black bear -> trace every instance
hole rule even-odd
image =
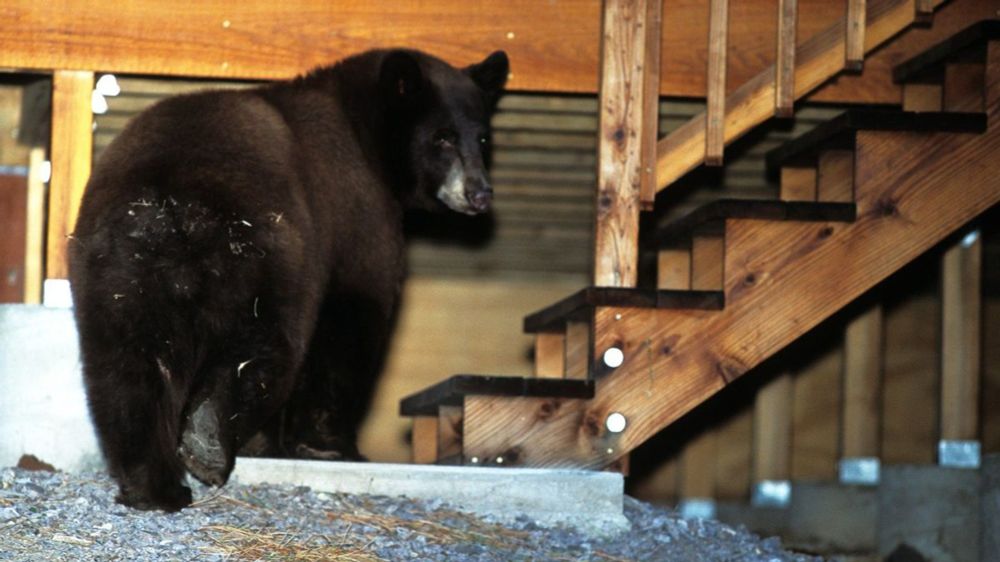
[[[135,118],[106,150],[87,185],[70,249],[70,272],[88,405],[108,469],[119,485],[118,501],[135,508],[177,510],[191,503],[191,492],[183,483],[185,470],[208,484],[224,485],[232,469],[236,452],[255,435],[281,424],[283,439],[264,448],[271,453],[324,458],[357,458],[356,431],[382,362],[404,276],[403,215],[408,209],[449,209],[471,215],[489,210],[492,194],[485,167],[490,137],[489,121],[508,74],[507,56],[498,50],[479,63],[460,70],[419,50],[370,50],[295,79],[247,90],[203,92],[166,99]]]

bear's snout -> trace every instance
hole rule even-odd
[[[468,198],[470,205],[475,212],[480,213],[486,212],[490,207],[493,196],[493,191],[490,185],[486,185],[472,193]]]

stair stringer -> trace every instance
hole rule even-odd
[[[596,361],[592,371],[599,376],[594,400],[567,403],[521,436],[511,435],[504,445],[517,447],[523,465],[602,468],[628,452],[930,248],[1000,200],[1000,129],[996,104],[991,104],[990,126],[985,134],[881,132],[858,131],[856,150],[855,187],[858,219],[852,223],[815,223],[728,219],[726,226],[724,286],[726,308],[721,311],[598,307],[594,313],[593,357],[598,358],[611,346],[624,350],[625,362],[611,372]],[[616,411],[628,420],[624,432],[610,433],[604,421]],[[482,454],[492,454],[467,433],[465,446]]]

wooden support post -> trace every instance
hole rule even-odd
[[[534,376],[545,378],[562,378],[565,373],[565,353],[566,335],[561,333],[537,333],[535,339]]]
[[[658,252],[657,289],[672,290],[689,290],[691,286],[691,251],[686,249],[665,249]]]
[[[691,275],[691,289],[708,291],[713,290],[722,290],[724,279],[724,254],[725,240],[723,236],[716,236],[698,235],[692,240]]]
[[[437,447],[438,441],[438,418],[434,416],[418,416],[413,418],[412,439],[412,462],[415,464],[433,464],[438,458],[438,451]]]
[[[663,0],[645,0],[647,10],[644,27],[645,59],[643,66],[643,81],[644,87],[642,103],[643,107],[641,143],[641,168],[640,205],[643,210],[653,210],[657,190],[656,179],[656,163],[659,119],[659,103],[661,52],[662,10]]]
[[[815,359],[795,373],[793,388],[793,414],[791,480],[835,480],[837,476],[837,465],[840,453],[840,436],[842,405],[842,368],[843,360],[842,345],[838,343],[819,356],[816,349],[809,354]]]
[[[816,189],[816,200],[822,202],[841,202],[848,203],[854,201],[853,187],[854,179],[854,150],[826,150],[821,153],[818,160],[818,167]]]
[[[793,382],[792,374],[785,372],[776,377],[759,390],[754,404],[753,423],[753,480],[755,484],[765,481],[776,481],[789,480],[791,465],[791,445]]]
[[[847,0],[846,37],[846,53],[845,68],[854,71],[861,71],[863,67],[863,62],[865,51],[866,7],[867,0]]]
[[[984,112],[984,87],[985,65],[981,63],[953,63],[946,65],[943,92],[943,107],[945,111],[962,112]]]
[[[710,0],[707,90],[705,164],[709,166],[721,166],[723,162],[723,155],[725,144],[725,116],[727,44],[728,20],[728,0]]]
[[[68,236],[72,233],[85,186],[90,174],[92,155],[93,133],[93,118],[91,102],[95,73],[87,71],[72,71],[58,70],[53,75],[51,149],[51,175],[49,195],[46,279],[66,279],[68,274],[66,248]]]
[[[566,331],[564,364],[565,368],[565,378],[572,379],[587,379],[589,375],[591,335],[591,325],[587,322],[574,322],[567,322]]]
[[[25,262],[24,281],[24,303],[29,304],[40,304],[42,300],[42,284],[44,276],[45,248],[45,203],[46,187],[42,177],[42,173],[45,157],[45,152],[43,148],[32,148],[29,155],[28,188],[26,218]]]
[[[902,89],[904,111],[925,112],[941,112],[943,105],[943,91],[942,86],[938,84],[906,83]]]
[[[714,490],[717,498],[721,500],[738,501],[745,500],[751,484],[753,431],[753,408],[747,407],[741,411],[736,412],[723,421],[716,431],[717,439],[717,447]]]
[[[877,304],[871,306],[861,314],[849,322],[845,331],[843,385],[843,409],[841,441],[841,457],[846,458],[871,458],[880,456],[882,356],[882,307]]]
[[[775,116],[780,117],[792,117],[794,113],[795,94],[794,89],[795,81],[794,77],[797,30],[797,0],[779,0],[778,9],[778,30],[775,87]]]
[[[816,201],[817,183],[817,172],[816,168],[810,167],[786,167],[781,167],[780,190],[780,199],[784,201]]]
[[[957,244],[946,251],[942,261],[942,355],[941,378],[941,440],[977,440],[979,435],[979,393],[981,362],[981,306],[982,242],[978,232],[972,232]]]
[[[635,287],[637,280],[638,248],[638,226],[642,172],[643,107],[645,38],[646,0],[605,0],[602,28],[602,52],[599,123],[594,285],[598,286]]]
[[[715,476],[717,437],[713,428],[706,428],[699,434],[689,441],[681,454],[680,465],[679,492],[682,500],[711,500],[715,498]]]

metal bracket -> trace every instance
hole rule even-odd
[[[952,468],[979,469],[981,462],[981,446],[979,441],[971,440],[940,440],[938,446],[938,461],[940,466]]]
[[[880,480],[880,459],[876,457],[855,457],[841,459],[838,464],[839,472],[839,481],[843,484],[854,485],[875,486],[879,484]]]
[[[792,490],[790,481],[786,480],[764,480],[755,484],[752,489],[751,498],[751,505],[755,507],[786,508],[790,505]]]
[[[678,510],[682,518],[687,519],[715,519],[716,515],[716,503],[713,499],[707,498],[689,498],[681,501],[678,506]]]

